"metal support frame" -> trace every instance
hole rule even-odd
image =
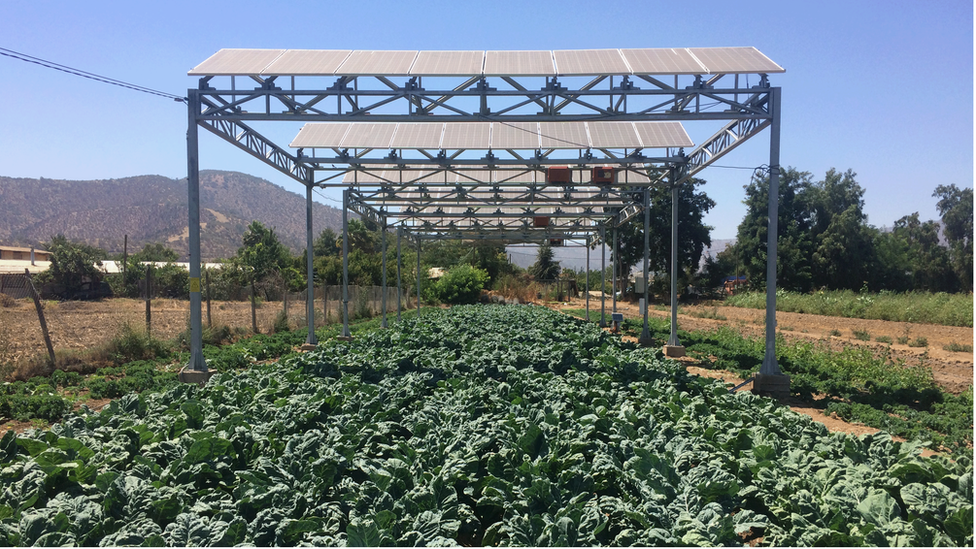
[[[780,110],[781,88],[771,88],[770,107],[773,115],[770,136],[770,163],[768,207],[767,264],[765,357],[759,371],[760,375],[783,375],[777,363],[775,344],[776,314],[776,295],[778,219],[778,211],[780,160]]]
[[[403,229],[402,227],[397,227],[397,322],[401,321],[402,295],[401,296],[402,288],[402,251],[401,244]]]
[[[671,187],[671,197],[672,201],[671,222],[672,233],[671,238],[671,276],[670,284],[671,318],[670,335],[667,343],[667,347],[682,347],[677,336],[677,322],[678,300],[677,288],[678,264],[678,185],[674,182]],[[672,181],[676,181],[676,170],[672,169]]]
[[[612,241],[611,263],[612,271],[612,312],[617,313],[617,286],[619,277],[618,268],[619,263],[618,252],[618,226],[613,226]]]
[[[418,237],[417,240],[417,321],[419,322],[421,314],[421,257],[422,239]]]
[[[649,331],[648,320],[649,298],[649,255],[650,239],[649,235],[650,215],[650,193],[649,189],[645,188],[642,193],[644,214],[644,246],[642,276],[644,282],[643,303],[644,301],[643,318],[643,326],[641,335],[638,342],[643,345],[651,345],[651,335]]]
[[[342,336],[347,338],[351,337],[349,326],[349,317],[348,304],[349,300],[348,287],[349,278],[348,273],[349,240],[348,229],[349,191],[345,190],[343,193],[343,207],[342,218],[343,240],[342,245],[343,283],[342,299],[343,305],[343,325]]]
[[[187,369],[197,372],[209,371],[202,352],[202,297],[200,285],[201,268],[200,235],[199,153],[197,119],[200,108],[199,96],[192,90],[188,92],[187,165],[189,256],[190,306],[190,358]]]
[[[589,286],[590,264],[590,238],[587,236],[586,243],[586,267],[585,290],[586,314],[585,318],[588,323],[590,320],[590,301]]]
[[[306,248],[307,288],[306,311],[308,332],[305,344],[311,346],[317,345],[318,341],[315,333],[314,284],[314,267],[313,218],[312,213],[313,209],[312,196],[313,185],[311,179],[311,171],[309,174],[309,180],[306,185]]]
[[[382,242],[382,290],[383,292],[381,300],[382,313],[381,328],[388,328],[387,319],[387,257],[387,244],[386,240],[387,232],[387,226],[386,217],[383,220],[381,236]]]
[[[605,309],[606,269],[606,249],[605,228],[601,226],[600,231],[601,259],[601,277],[602,281],[601,292],[601,311],[600,328],[607,327]]]

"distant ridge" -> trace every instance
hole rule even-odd
[[[187,200],[186,178],[178,180],[156,175],[144,175],[118,179],[83,181],[0,177],[0,244],[16,246],[38,246],[60,232],[69,239],[100,247],[111,254],[122,252],[124,236],[128,235],[129,253],[140,250],[147,243],[160,242],[175,250],[184,261],[188,256]],[[287,190],[266,180],[239,172],[200,170],[201,219],[201,253],[205,261],[233,256],[241,245],[241,237],[252,220],[274,228],[281,242],[296,254],[305,249],[305,197]],[[313,230],[316,236],[325,228],[341,229],[341,210],[317,203],[313,203]]]

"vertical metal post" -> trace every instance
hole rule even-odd
[[[649,282],[648,278],[649,266],[649,248],[650,242],[649,235],[650,213],[649,209],[650,203],[650,198],[649,188],[645,186],[643,194],[644,224],[644,247],[642,277],[644,283],[643,300],[644,304],[643,317],[643,327],[641,335],[639,339],[639,344],[648,345],[651,343],[651,337],[648,325],[649,294]]]
[[[671,168],[671,177],[672,221],[671,256],[671,278],[670,285],[671,313],[671,320],[670,335],[666,346],[673,347],[680,347],[681,345],[676,334],[677,330],[677,312],[678,308],[677,297],[678,255],[678,186],[676,185],[677,175],[675,168]]]
[[[601,328],[607,326],[605,315],[605,300],[606,278],[606,252],[605,231],[605,227],[601,226],[600,231],[601,259],[601,276],[602,280],[601,293],[601,319],[599,325]]]
[[[190,317],[190,357],[187,369],[204,373],[208,369],[202,352],[202,314],[201,310],[202,300],[200,280],[201,268],[200,235],[199,159],[197,116],[200,110],[200,102],[197,90],[189,89],[188,94],[187,164],[188,214]]]
[[[313,175],[315,170],[309,169],[309,179],[306,183],[306,232],[307,260],[306,264],[307,274],[307,295],[306,304],[308,333],[305,345],[314,346],[318,343],[315,331],[314,316],[315,318],[314,301],[314,268],[313,264],[314,254],[312,206]]]
[[[385,216],[382,221],[382,230],[381,234],[382,244],[382,292],[381,303],[382,313],[381,328],[388,328],[387,321],[387,244],[386,240],[387,232],[387,221]]]
[[[343,192],[343,210],[342,214],[343,236],[342,250],[343,256],[343,290],[342,294],[343,308],[343,329],[342,333],[343,337],[351,337],[348,322],[348,300],[348,261],[349,247],[348,224],[349,190],[345,189]]]
[[[590,244],[590,237],[586,236],[586,268],[585,288],[586,294],[585,298],[586,304],[586,321],[590,321],[590,303],[589,286]]]
[[[616,225],[613,230],[612,241],[613,246],[611,255],[612,271],[612,312],[617,313],[617,285],[619,273],[618,272],[618,266],[619,262],[617,245],[618,241],[618,230]]]
[[[402,226],[398,226],[397,229],[397,321],[401,321],[402,296],[401,298],[402,278],[401,274],[402,272],[401,238],[402,240]]]
[[[781,88],[775,87],[770,88],[769,106],[772,116],[770,139],[770,162],[768,209],[767,269],[766,321],[765,356],[759,372],[763,375],[778,375],[782,374],[777,362],[775,345],[776,311],[776,293],[778,218],[778,195],[780,164],[780,131],[781,121],[780,110]]]
[[[421,298],[421,239],[418,233],[417,238],[417,316],[418,322],[420,318]]]

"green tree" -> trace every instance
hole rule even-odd
[[[678,217],[677,221],[678,237],[678,265],[683,279],[696,272],[704,249],[711,244],[710,232],[713,228],[703,223],[704,215],[717,204],[704,191],[695,190],[706,183],[703,179],[693,178],[678,188]],[[672,207],[672,195],[670,187],[652,187],[650,191],[649,260],[649,270],[671,274]],[[634,266],[642,267],[644,250],[643,213],[640,213],[618,230],[618,252],[621,263],[620,272],[626,277]]]
[[[167,247],[161,243],[150,243],[145,245],[142,250],[131,256],[136,262],[177,262],[179,258],[177,252]]]
[[[466,264],[462,264],[454,267],[447,271],[436,283],[433,289],[437,299],[443,303],[456,304],[473,304],[478,302],[481,292],[488,280],[488,272]]]
[[[99,248],[80,243],[70,241],[62,234],[58,234],[43,246],[51,252],[51,262],[50,267],[39,280],[43,282],[49,281],[59,287],[59,294],[64,297],[69,298],[77,296],[84,288],[87,283],[89,288],[96,289],[100,284],[104,274],[100,269],[102,265],[102,260],[107,258],[105,251]]]
[[[943,185],[937,186],[932,196],[939,198],[937,208],[942,219],[943,227],[943,233],[949,245],[950,255],[953,268],[958,278],[961,289],[969,291],[973,291],[973,247],[974,225],[974,209],[973,188],[960,189],[952,184],[947,186]]]
[[[560,271],[560,266],[558,262],[554,261],[554,253],[552,248],[548,242],[545,242],[538,247],[537,261],[529,268],[529,273],[537,280],[554,280],[559,277]]]
[[[243,246],[238,249],[235,259],[241,267],[248,283],[255,283],[276,275],[285,276],[292,273],[294,261],[289,251],[278,239],[273,228],[268,228],[258,221],[252,221],[242,238]]]
[[[903,245],[907,253],[907,273],[910,279],[910,289],[934,291],[954,291],[958,289],[958,282],[953,272],[948,248],[939,245],[938,224],[934,221],[920,222],[919,214],[915,212],[896,221],[893,230],[894,235]]]
[[[341,251],[341,235],[337,234],[336,231],[330,228],[327,228],[322,230],[317,238],[313,241],[313,252],[315,258],[340,255]]]

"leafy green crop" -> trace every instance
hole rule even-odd
[[[206,387],[179,385],[163,392],[124,396],[98,413],[71,414],[50,430],[6,435],[0,442],[0,541],[9,545],[547,545],[739,545],[752,539],[775,545],[855,544],[972,545],[972,459],[919,458],[917,445],[896,443],[883,434],[858,438],[827,432],[824,427],[771,401],[748,394],[729,394],[723,385],[687,374],[678,364],[663,361],[657,351],[633,347],[589,325],[539,307],[470,307],[430,312],[386,330],[361,331],[353,342],[328,341],[315,351],[215,377]]]

